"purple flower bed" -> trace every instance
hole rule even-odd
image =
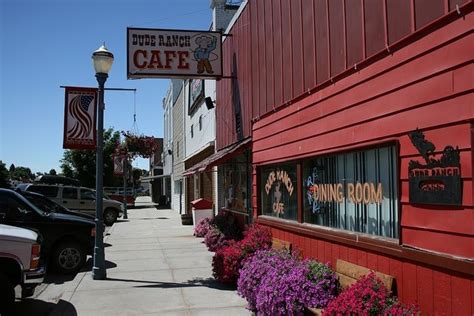
[[[335,296],[337,292],[337,283],[335,274],[329,267],[313,260],[307,260],[301,261],[296,255],[283,251],[268,250],[256,252],[252,257],[245,261],[238,280],[238,293],[247,300],[249,309],[259,315],[302,315],[305,306],[314,307],[322,307],[327,305]]]
[[[202,219],[196,226],[194,232],[194,236],[199,237],[205,237],[205,236],[210,229],[211,227],[212,218],[207,217],[207,218]]]
[[[262,281],[267,274],[272,270],[286,262],[291,264],[294,259],[288,252],[283,252],[272,250],[259,250],[252,256],[245,261],[244,261],[237,284],[238,286],[238,294],[247,300],[248,304],[248,309],[254,312],[257,312],[257,296],[259,293]]]
[[[211,228],[207,233],[205,236],[204,242],[207,246],[208,250],[214,252],[221,248],[226,246],[229,244],[229,240],[219,229],[215,227],[211,227]]]

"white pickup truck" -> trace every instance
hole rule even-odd
[[[0,315],[7,314],[10,312],[15,299],[15,286],[20,285],[22,289],[22,298],[33,296],[35,287],[43,282],[45,273],[45,269],[40,260],[41,248],[41,239],[37,233],[31,230],[7,225],[0,224]]]

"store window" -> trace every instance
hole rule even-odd
[[[222,172],[223,176],[222,180],[223,188],[223,204],[225,208],[242,212],[247,212],[249,200],[249,195],[247,191],[249,187],[249,164],[247,163],[247,159],[245,155],[240,155],[238,156],[222,166]]]
[[[193,175],[194,187],[194,198],[196,199],[201,197],[200,184],[200,174],[195,174]]]
[[[392,238],[398,238],[398,211],[399,213],[397,182],[397,154],[395,146],[388,146],[375,149],[315,158],[303,162],[304,200],[304,221],[313,224],[345,230]]]
[[[260,171],[260,184],[261,206],[262,214],[292,220],[297,220],[297,185],[296,164],[284,164],[280,165],[275,165],[267,167],[263,167]]]
[[[175,181],[174,182],[174,194],[178,195],[181,194],[182,194],[182,180],[177,180]]]

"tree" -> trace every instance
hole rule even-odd
[[[32,174],[31,169],[26,167],[18,166],[13,169],[13,172],[10,173],[10,177],[12,180],[16,180],[24,182],[28,182],[33,180],[34,179],[34,175]]]
[[[140,178],[142,175],[142,170],[138,168],[133,168],[133,183],[134,187],[138,187],[141,183]]]
[[[95,150],[77,150],[65,150],[61,161],[61,169],[64,176],[74,178],[80,181],[81,185],[92,188],[95,187],[95,182],[96,166],[95,161],[96,154]],[[104,131],[104,151],[103,155],[104,165],[104,186],[121,186],[121,178],[113,175],[113,163],[112,156],[115,150],[117,144],[120,140],[120,133],[110,128]]]
[[[9,173],[4,163],[0,160],[0,188],[10,188],[9,181]]]
[[[49,175],[57,175],[57,173],[55,169],[51,169],[49,172]]]
[[[9,168],[9,173],[11,174],[15,171],[15,167],[16,168],[14,164],[11,164]]]

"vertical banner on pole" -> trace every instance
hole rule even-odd
[[[64,126],[63,149],[95,149],[97,141],[96,138],[96,121],[97,99],[98,88],[66,87],[65,90],[65,103]]]
[[[114,169],[114,174],[117,175],[123,175],[123,160],[124,160],[121,156],[117,155],[113,155]]]

